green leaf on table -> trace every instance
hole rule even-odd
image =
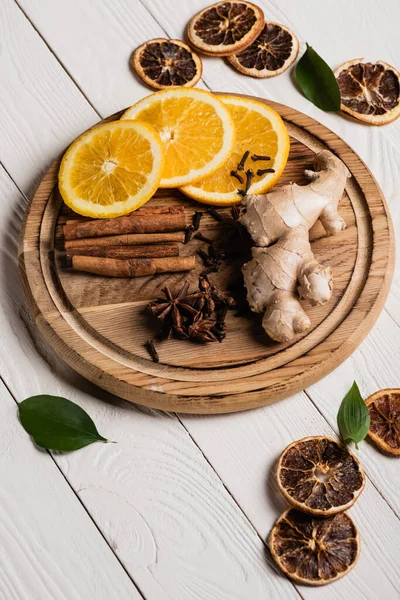
[[[295,73],[297,81],[303,93],[307,99],[319,108],[325,111],[340,111],[341,99],[340,90],[334,74],[332,70],[329,66],[318,54],[314,49],[307,44],[307,50],[300,59],[297,64]]]
[[[31,435],[37,445],[46,449],[66,452],[76,450],[98,441],[107,442],[109,441],[99,434],[93,421],[87,413],[78,405],[62,397],[46,395],[37,395],[24,400],[19,405],[19,415],[20,421],[26,432]]]
[[[342,402],[337,415],[337,421],[341,437],[346,444],[352,441],[355,443],[355,446],[358,450],[358,442],[362,441],[366,436],[368,432],[370,424],[370,417],[368,408],[363,399],[360,393],[357,383],[354,381],[352,386]]]

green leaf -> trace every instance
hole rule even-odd
[[[62,397],[46,395],[37,395],[22,401],[19,405],[19,415],[20,421],[26,432],[31,435],[38,446],[48,449],[65,452],[76,450],[98,441],[107,442],[108,440],[99,434],[93,421],[83,409],[74,403]]]
[[[357,383],[354,381],[352,386],[342,402],[337,415],[337,422],[342,440],[346,443],[353,441],[358,450],[358,443],[365,438],[368,432],[370,424],[370,418],[369,411],[360,393]]]
[[[303,93],[307,99],[319,108],[325,111],[340,111],[341,99],[340,90],[333,72],[329,66],[318,54],[314,49],[307,44],[307,50],[300,59],[296,67],[296,79]]]

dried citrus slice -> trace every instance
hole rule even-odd
[[[396,456],[400,456],[400,389],[384,389],[377,392],[372,395],[365,400],[369,410],[370,416],[370,426],[368,434],[374,443],[384,452]]]
[[[356,457],[349,450],[339,445],[335,440],[325,437],[317,436],[304,438],[289,445],[282,453],[279,459],[277,469],[277,480],[279,488],[291,504],[297,508],[313,515],[328,516],[341,512],[349,508],[357,499],[365,485],[365,475]]]
[[[266,22],[261,32],[251,45],[240,52],[226,58],[235,68],[244,74],[259,78],[268,78],[278,75],[286,70],[295,60],[298,54],[299,48],[298,38],[287,28],[280,24],[272,22]]]
[[[249,98],[230,95],[218,95],[231,113],[236,128],[236,141],[230,156],[214,174],[181,189],[185,194],[201,202],[208,204],[228,206],[242,201],[242,196],[238,193],[238,189],[243,189],[244,185],[230,174],[236,168],[244,153],[249,150],[249,157],[246,162],[245,169],[238,175],[244,180],[246,170],[251,169],[254,173],[253,181],[248,193],[255,194],[262,193],[269,189],[277,182],[285,167],[287,160],[290,146],[289,137],[286,127],[281,118],[272,108],[265,104]],[[269,160],[251,160],[256,156],[267,156]]]
[[[151,87],[158,89],[165,89],[174,86],[181,86],[190,87],[195,85],[200,79],[202,72],[202,65],[200,57],[186,44],[179,40],[174,40],[158,38],[147,42],[136,49],[131,58],[131,65],[140,78]]]
[[[232,0],[218,3],[207,7],[194,16],[188,24],[187,33],[190,43],[205,54],[225,56],[241,51],[254,41],[264,26],[264,16],[262,10],[251,2]]]
[[[112,218],[134,211],[152,197],[159,185],[164,166],[164,148],[160,137],[156,130],[146,123],[135,121],[117,121],[103,124],[89,130],[75,140],[64,154],[59,171],[59,189],[65,203],[77,213],[94,218]]]
[[[180,87],[160,91],[144,98],[127,110],[121,119],[136,119],[147,122],[158,131],[163,141],[166,155],[163,176],[159,187],[176,187],[189,184],[216,171],[229,155],[232,149],[235,137],[234,124],[229,111],[218,97],[204,90]]]
[[[393,67],[382,61],[373,64],[369,62],[363,62],[363,58],[346,62],[336,69],[335,73],[341,94],[341,109],[358,120],[374,125],[383,125],[391,122],[400,116],[400,73]]]
[[[322,519],[311,516],[294,509],[289,509],[277,520],[269,535],[268,542],[272,556],[279,567],[288,577],[300,583],[319,586],[333,582],[346,575],[355,565],[358,559],[360,548],[359,534],[351,518],[345,513]]]

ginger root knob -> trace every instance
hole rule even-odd
[[[252,250],[253,259],[242,267],[248,302],[254,312],[264,312],[263,327],[271,338],[279,342],[287,342],[310,327],[310,320],[299,302],[299,296],[309,300],[312,305],[325,304],[331,297],[333,285],[331,268],[322,266],[314,259],[309,240],[309,231],[319,218],[328,235],[335,235],[345,228],[345,223],[337,209],[350,173],[342,161],[326,149],[315,156],[314,171],[305,170],[310,183],[304,187],[293,184],[284,186],[264,195],[244,197],[243,203],[245,210],[241,217],[241,222],[247,229],[256,245]]]

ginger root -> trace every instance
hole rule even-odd
[[[327,303],[332,295],[332,272],[330,267],[324,267],[315,260],[309,240],[309,231],[319,218],[328,235],[334,235],[345,228],[345,223],[338,213],[337,208],[350,173],[342,161],[325,149],[315,156],[314,171],[304,171],[311,183],[305,186],[290,184],[263,195],[246,196],[243,201],[244,209],[240,219],[251,235],[256,246],[252,250],[253,259],[244,265],[243,272],[248,302],[253,312],[265,312],[262,323],[268,335],[278,342],[290,341],[299,333],[306,331],[310,326],[310,322],[297,297],[306,298],[314,305]]]

